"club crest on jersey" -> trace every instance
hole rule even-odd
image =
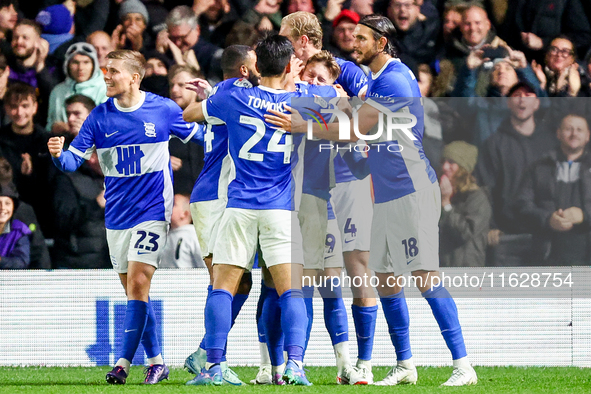
[[[155,124],[154,123],[144,122],[145,131],[145,135],[148,137],[156,137],[155,126]]]

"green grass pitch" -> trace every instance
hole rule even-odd
[[[475,367],[479,377],[478,385],[466,387],[438,387],[451,375],[451,367],[436,368],[432,367],[418,367],[419,380],[416,386],[381,387],[373,386],[337,386],[335,382],[336,368],[328,368],[312,367],[308,369],[308,377],[315,385],[311,387],[301,387],[245,386],[197,387],[184,385],[194,376],[181,369],[171,369],[170,380],[164,381],[154,386],[145,386],[141,384],[143,379],[142,368],[133,367],[126,386],[108,386],[105,381],[105,374],[111,369],[107,367],[74,367],[66,368],[44,367],[2,367],[0,371],[0,393],[57,393],[61,394],[80,393],[191,393],[207,391],[223,394],[230,393],[243,394],[276,392],[321,394],[342,393],[449,393],[575,393],[579,394],[591,393],[591,369],[573,368],[493,367]],[[256,374],[257,368],[238,368],[234,368],[244,381],[252,379]],[[374,367],[374,375],[377,381],[385,376],[389,369],[384,367]]]

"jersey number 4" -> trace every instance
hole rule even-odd
[[[262,120],[257,118],[246,116],[240,116],[239,120],[241,124],[251,125],[255,126],[255,133],[244,143],[239,152],[239,158],[246,160],[261,162],[264,160],[264,154],[251,152],[251,149],[265,137],[266,127]],[[290,160],[292,145],[292,135],[290,134],[285,135],[285,141],[282,145],[280,143],[282,136],[286,133],[285,130],[277,129],[273,134],[268,143],[267,148],[267,152],[283,152],[284,156],[283,161],[284,164],[289,164]]]

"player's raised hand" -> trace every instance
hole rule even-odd
[[[59,158],[61,155],[65,140],[65,138],[63,137],[53,137],[49,139],[48,144],[48,149],[52,157],[57,158]]]
[[[185,82],[185,88],[194,92],[196,92],[200,100],[206,100],[212,89],[212,88],[208,81],[200,78],[196,78]]]
[[[301,74],[303,71],[305,67],[305,65],[302,60],[301,60],[294,55],[292,55],[292,57],[290,61],[291,67],[291,72],[294,78],[294,82],[299,82],[301,79]]]

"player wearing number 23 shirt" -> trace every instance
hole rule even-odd
[[[181,108],[171,100],[148,92],[143,92],[143,101],[131,108],[123,108],[118,105],[116,99],[111,98],[93,110],[66,152],[59,157],[58,167],[67,171],[73,171],[96,150],[101,168],[105,177],[105,221],[107,229],[118,230],[130,228],[147,221],[170,221],[173,202],[172,173],[168,148],[168,142],[171,134],[186,143],[196,134],[200,125],[183,122]],[[68,165],[72,158],[75,162],[75,169]]]

